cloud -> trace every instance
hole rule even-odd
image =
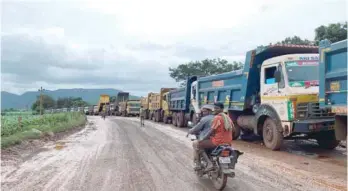
[[[89,0],[64,2],[24,1],[4,2],[2,6],[1,56],[2,90],[18,93],[44,86],[48,89],[85,87],[89,88],[104,87],[121,89],[125,91],[135,92],[140,95],[144,95],[149,91],[157,91],[162,87],[173,87],[178,84],[168,76],[168,68],[193,60],[221,57],[233,61],[244,61],[245,52],[260,45],[282,40],[286,37],[295,35],[310,39],[314,39],[314,30],[317,26],[345,20],[345,0],[324,0],[319,3],[314,0],[303,1],[299,0],[288,1],[284,0],[246,0],[237,2],[225,0],[216,2],[208,1],[185,1],[181,0],[164,2],[158,0],[138,1],[134,0],[124,1],[111,1]]]

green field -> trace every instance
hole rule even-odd
[[[79,126],[83,125],[86,121],[85,115],[83,113],[79,112],[58,113],[52,114],[46,114],[42,116],[38,115],[31,115],[31,113],[25,112],[26,113],[12,112],[1,116],[1,148],[7,147],[11,145],[20,143],[22,140],[40,138],[44,133],[51,132],[55,133],[60,132]],[[18,116],[22,118],[21,122],[20,124],[18,120]]]

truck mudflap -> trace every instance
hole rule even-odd
[[[317,132],[324,131],[334,130],[335,119],[331,118],[333,119],[314,119],[308,120],[294,121],[293,124],[293,133],[313,133]]]
[[[335,118],[335,126],[334,124],[335,134],[336,140],[346,140],[347,138],[347,115],[336,115]]]

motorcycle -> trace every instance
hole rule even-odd
[[[195,169],[195,173],[200,177],[207,175],[212,180],[214,187],[218,190],[223,190],[226,186],[228,177],[232,178],[235,177],[235,171],[234,173],[235,165],[239,157],[244,154],[238,150],[234,149],[229,145],[220,145],[213,149],[206,149],[202,152],[206,152],[209,158],[213,165],[213,169],[207,170],[208,163],[200,152],[200,160],[199,169]],[[190,136],[191,141],[197,140],[197,136],[192,134],[187,134],[186,137]],[[192,122],[188,122],[188,126],[191,127],[193,126]]]

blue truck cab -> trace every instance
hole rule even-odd
[[[340,41],[332,44],[329,40],[322,40],[319,45],[320,61],[320,82],[319,86],[320,92],[320,107],[329,111],[335,114],[335,136],[337,140],[346,140],[347,136],[347,63],[347,40]]]
[[[209,104],[217,102],[223,103],[225,107],[225,112],[229,114],[236,127],[233,133],[233,138],[237,140],[241,131],[245,134],[253,133],[262,136],[265,146],[273,150],[279,150],[284,138],[289,139],[297,137],[306,138],[312,138],[316,139],[319,145],[325,148],[332,149],[336,147],[339,143],[334,138],[334,117],[327,111],[319,108],[319,47],[315,46],[291,45],[270,45],[272,46],[262,47],[247,52],[243,69],[211,76],[202,77],[198,77],[196,81],[191,82],[191,93],[188,95],[194,112],[199,113],[199,108],[204,104]]]

